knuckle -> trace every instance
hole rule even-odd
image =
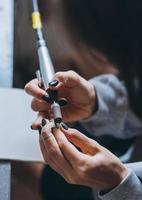
[[[74,80],[74,85],[72,82],[73,86],[77,86],[75,85],[80,82],[80,76],[74,71],[70,70],[69,72],[68,70],[68,80],[69,82],[73,80],[72,79]]]
[[[53,147],[49,148],[48,152],[49,150],[50,156],[51,154],[53,158],[57,157],[57,153],[56,148]]]
[[[63,72],[58,72],[56,73],[54,78],[57,79],[58,79],[62,78],[63,74]]]
[[[80,171],[81,175],[87,174],[87,168],[88,167],[84,166],[80,168]]]
[[[42,98],[44,94],[44,90],[43,93],[41,89],[37,89],[35,95],[38,99],[42,99]]]
[[[35,85],[37,83],[37,79],[34,79],[32,80],[26,84],[24,88],[27,93],[29,93],[31,90],[34,84]]]
[[[63,77],[75,77],[73,76],[78,77],[78,75],[75,71],[71,70],[70,70],[66,72],[58,72],[55,74],[55,78],[60,79],[58,80],[62,79],[61,80],[65,78]]]
[[[69,74],[74,76],[78,75],[75,71],[71,70],[68,71]]]
[[[74,79],[74,80],[78,81],[79,80],[79,76],[75,71],[71,70],[67,73],[69,73],[69,77],[73,77]]]
[[[56,72],[55,76],[57,77],[61,75],[63,73],[61,72]]]
[[[72,136],[74,138],[78,138],[78,131],[76,129],[72,128],[72,130],[70,127],[69,132],[71,137]]]
[[[84,155],[82,154],[80,154],[80,156],[78,160],[75,162],[77,162],[77,166],[78,170],[80,170],[85,167],[86,163],[85,158],[84,160]]]
[[[58,144],[60,148],[63,148],[65,143],[64,144],[64,140],[60,138],[58,140]]]
[[[42,137],[43,141],[46,137],[50,137],[50,136],[47,131],[47,130],[48,129],[42,128]]]

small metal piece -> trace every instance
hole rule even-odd
[[[56,128],[60,129],[59,128],[61,127],[61,123],[56,123]]]
[[[39,87],[42,87],[42,80],[41,75],[39,70],[36,71],[36,76],[38,80],[38,83]]]
[[[45,91],[47,90],[49,86],[48,84],[53,78],[55,73],[53,65],[48,51],[47,46],[39,46],[38,49],[38,53],[40,68],[40,70],[42,77],[43,84]]]
[[[58,103],[54,102],[53,103],[51,106],[52,111],[53,113],[55,125],[57,126],[58,123],[59,125],[62,121],[62,116],[60,107]]]
[[[38,11],[39,11],[38,6],[37,0],[32,0],[33,8],[35,12]]]

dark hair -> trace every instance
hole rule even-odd
[[[98,50],[104,53],[112,63],[116,65],[119,69],[123,79],[125,82],[128,92],[131,107],[136,114],[142,119],[142,1],[140,0],[62,0],[67,22],[79,35],[89,46]]]

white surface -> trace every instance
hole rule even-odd
[[[0,36],[0,74],[0,87],[12,87],[13,77],[13,38],[14,20],[14,0],[7,0],[3,1],[1,0],[0,3],[0,23],[1,27]]]
[[[4,89],[0,88],[0,159],[20,160],[25,161],[43,161],[43,159],[40,151],[39,142],[39,136],[37,131],[32,131],[30,128],[32,121],[36,118],[36,114],[32,111],[30,106],[31,102],[31,97],[25,93],[25,91],[18,89]]]

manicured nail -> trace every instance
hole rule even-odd
[[[41,135],[41,128],[42,130],[41,126],[39,126],[38,131],[39,131],[39,135]]]
[[[34,130],[38,130],[39,132],[40,135],[41,133],[41,126],[37,127],[39,128],[34,129],[31,124],[31,129]]]
[[[44,119],[42,119],[42,126],[43,128],[46,124],[46,120]]]
[[[62,122],[61,125],[65,130],[68,130],[69,128],[66,124]]]
[[[53,86],[54,87],[58,85],[59,81],[55,80],[54,80],[50,82],[49,81],[49,86]]]
[[[58,102],[61,107],[66,106],[68,103],[66,99],[64,98],[63,98],[58,101]]]
[[[42,95],[42,99],[48,103],[52,102],[51,101],[50,97],[48,95],[44,95],[43,97]]]
[[[34,130],[31,124],[30,128],[33,130]]]

